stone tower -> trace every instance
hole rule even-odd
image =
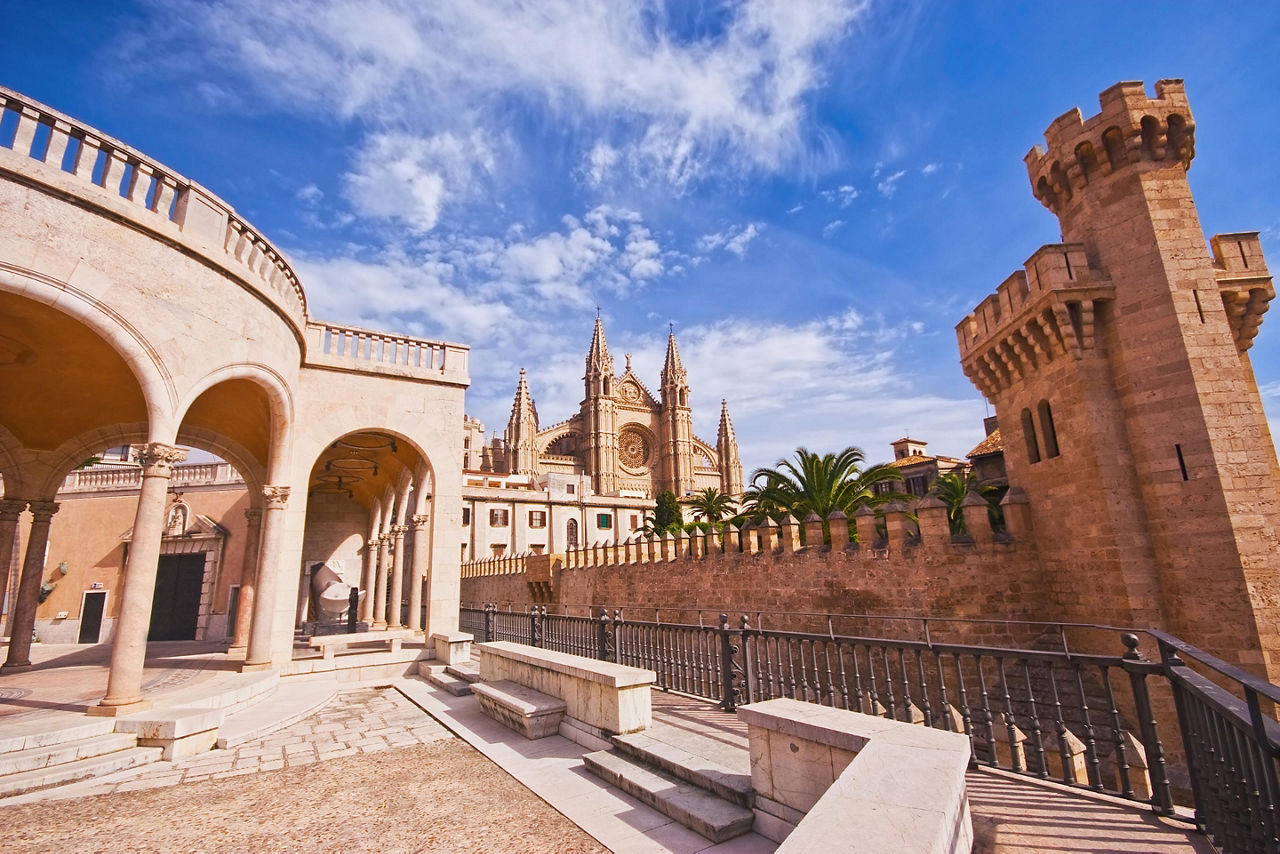
[[[511,414],[504,436],[508,457],[508,472],[516,474],[538,474],[538,447],[537,443],[538,419],[536,408],[529,391],[526,379],[526,372],[522,367],[520,374]]]
[[[722,406],[717,438],[717,447],[720,475],[723,486],[721,491],[729,495],[740,495],[743,490],[743,475],[736,436],[728,410],[727,401],[722,399]]]
[[[613,398],[614,364],[606,343],[602,320],[597,313],[591,345],[586,359],[585,392],[580,415],[584,432],[585,446],[584,463],[585,473],[592,478],[592,488],[598,494],[613,494],[616,490],[616,473],[618,460],[616,406]]]
[[[1194,156],[1194,125],[1181,80],[1162,80],[1150,99],[1140,83],[1120,83],[1101,93],[1101,113],[1085,121],[1078,109],[1057,118],[1025,160],[1035,196],[1060,220],[1064,244],[1042,247],[956,328],[965,372],[997,409],[1011,483],[1022,486],[1030,498],[1048,602],[1059,619],[1160,627],[1269,678],[1280,678],[1280,507],[1276,456],[1247,352],[1274,291],[1256,233],[1218,234],[1208,250],[1185,174]]]
[[[668,347],[660,379],[661,409],[662,470],[665,487],[681,497],[694,492],[692,422],[687,374],[681,362],[674,332],[669,335]]]

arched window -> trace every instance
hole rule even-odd
[[[1114,171],[1127,163],[1127,155],[1125,149],[1124,137],[1122,132],[1119,128],[1113,127],[1104,132],[1102,139],[1110,167]]]
[[[1033,464],[1039,462],[1041,458],[1039,447],[1037,441],[1033,416],[1029,409],[1023,408],[1021,415],[1021,423],[1026,443],[1027,451],[1029,462]]]
[[[1050,405],[1047,400],[1042,400],[1038,405],[1038,412],[1044,448],[1045,458],[1053,458],[1059,456],[1059,448]]]
[[[566,548],[576,548],[578,545],[578,524],[576,519],[569,519],[566,526]]]

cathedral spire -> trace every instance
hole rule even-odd
[[[683,387],[687,385],[687,374],[682,364],[679,354],[675,335],[673,331],[669,335],[668,346],[663,370],[661,376],[661,382],[664,388],[670,384]]]
[[[736,443],[736,436],[727,405],[727,401],[722,398],[722,406],[718,431],[718,443],[725,441],[732,441]]]
[[[736,436],[727,405],[727,401],[723,400],[717,439],[717,453],[722,492],[732,496],[740,495],[743,490],[742,469]]]
[[[520,474],[537,474],[537,449],[538,417],[536,407],[528,387],[525,370],[521,369],[510,418],[504,437],[510,472]]]
[[[613,373],[613,361],[607,346],[602,319],[598,313],[596,318],[592,340],[586,362],[586,368],[588,376],[596,373],[612,377]]]

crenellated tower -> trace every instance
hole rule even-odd
[[[743,473],[736,436],[730,416],[726,400],[722,400],[722,405],[717,437],[717,450],[720,476],[722,484],[721,492],[736,497],[743,493]]]
[[[528,474],[535,475],[539,473],[537,435],[539,428],[537,410],[528,387],[525,371],[522,367],[509,421],[504,436],[508,459],[508,472],[515,474]]]
[[[660,379],[662,443],[662,470],[665,487],[682,497],[695,491],[693,471],[694,461],[692,423],[687,374],[681,362],[675,336],[673,331],[669,336],[667,351]]]
[[[584,380],[585,394],[581,407],[581,420],[583,425],[585,444],[584,465],[586,474],[592,477],[592,488],[599,494],[613,494],[616,490],[616,475],[618,459],[616,405],[614,399],[614,363],[607,346],[602,320],[597,312],[591,345],[587,356]]]
[[[1052,619],[1161,627],[1273,680],[1280,676],[1280,497],[1276,454],[1247,352],[1274,291],[1256,233],[1221,234],[1207,248],[1186,175],[1195,153],[1195,127],[1181,80],[1161,80],[1152,99],[1140,83],[1120,83],[1101,93],[1101,112],[1086,121],[1076,109],[1056,119],[1025,159],[1035,196],[1059,218],[1064,244],[1042,247],[956,328],[965,373],[997,408],[1011,481],[1030,496]]]

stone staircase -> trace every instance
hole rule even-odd
[[[455,696],[463,696],[471,694],[471,684],[481,681],[478,666],[473,663],[464,663],[456,665],[446,665],[432,664],[425,661],[419,664],[419,674],[431,684]]]
[[[115,720],[108,718],[88,720],[81,718],[77,724],[27,735],[0,739],[0,797],[7,797],[27,792],[101,776],[159,760],[163,752],[161,747],[138,747],[136,733],[115,733]]]
[[[751,831],[754,819],[751,807],[754,797],[749,775],[721,764],[705,755],[724,751],[706,738],[699,745],[686,735],[679,739],[663,738],[671,728],[656,725],[645,732],[613,737],[611,749],[586,754],[583,758],[587,768],[595,775],[713,842],[723,842]]]

